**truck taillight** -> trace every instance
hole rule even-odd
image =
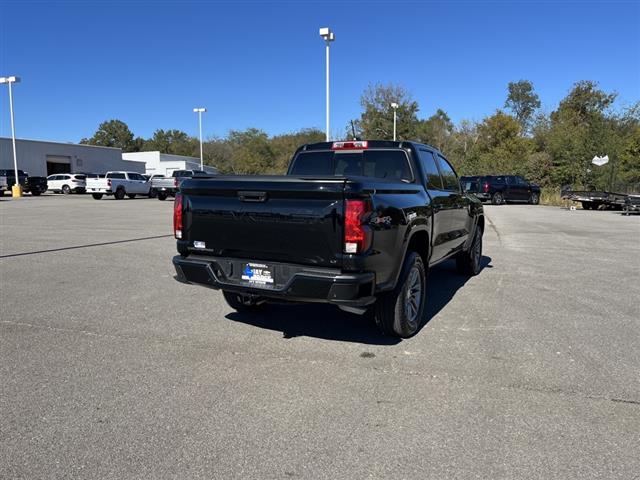
[[[176,193],[174,203],[174,213],[173,217],[174,231],[174,235],[176,239],[182,239],[182,230],[183,226],[182,221],[182,196],[180,193]]]
[[[486,181],[483,185],[483,191],[484,193],[488,193],[489,191],[489,183],[487,182]]]
[[[107,183],[108,187],[111,187],[112,185],[111,179],[107,179]]]
[[[346,200],[345,208],[344,253],[352,254],[361,253],[367,250],[371,243],[371,231],[369,227],[364,225],[365,217],[371,210],[369,202],[364,200]]]
[[[179,186],[179,182],[178,177],[175,177],[174,180],[174,188],[176,188],[176,190]]]

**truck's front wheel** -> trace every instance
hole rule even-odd
[[[257,301],[256,297],[244,295],[233,292],[227,291],[223,291],[223,295],[225,299],[229,306],[239,312],[248,312],[255,311],[260,305]]]
[[[426,301],[426,288],[427,272],[421,257],[417,252],[409,252],[404,262],[398,284],[393,291],[380,294],[374,306],[374,316],[376,324],[384,334],[406,338],[415,334],[424,322],[424,313]]]

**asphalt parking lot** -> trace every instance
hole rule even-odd
[[[176,283],[170,259],[175,251],[171,230],[172,203],[148,199],[95,201],[89,196],[47,196],[0,200],[0,385],[0,478],[256,478],[550,479],[638,479],[640,471],[640,216],[623,217],[620,213],[522,205],[486,207],[485,269],[469,281],[456,275],[451,261],[434,268],[430,277],[429,323],[413,338],[402,341],[381,336],[365,319],[322,306],[268,306],[263,314],[249,316],[231,312],[218,292]]]

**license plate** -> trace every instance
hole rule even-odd
[[[243,281],[256,285],[274,285],[274,277],[272,268],[264,264],[252,263],[246,263],[243,269],[241,277]]]

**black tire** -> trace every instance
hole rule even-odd
[[[102,193],[92,193],[92,197],[96,200],[98,200],[102,199],[103,195]]]
[[[136,194],[127,194],[128,198],[133,199],[136,197]]]
[[[533,205],[538,205],[540,200],[539,194],[536,192],[532,192],[530,195],[529,199],[529,203]]]
[[[157,197],[157,193],[154,189],[150,189],[148,195],[149,198],[155,198]]]
[[[466,251],[462,252],[456,256],[456,266],[459,273],[468,276],[475,276],[481,271],[482,247],[482,240],[483,232],[481,228],[477,225],[470,248]]]
[[[167,199],[168,195],[164,192],[158,192],[157,195],[158,200],[159,200],[163,201]]]
[[[252,312],[257,310],[261,306],[257,302],[257,298],[248,296],[233,292],[223,290],[223,295],[225,300],[229,306],[239,312]]]
[[[38,190],[35,190],[31,192],[31,195],[34,196],[38,196],[42,193]]]
[[[379,294],[376,302],[373,307],[374,320],[378,327],[384,334],[404,338],[414,335],[424,323],[426,298],[427,272],[421,257],[417,252],[408,252],[404,262],[401,274],[396,288],[392,291]],[[416,300],[416,293],[419,297]]]
[[[500,205],[504,203],[504,198],[501,192],[496,192],[492,195],[491,202],[494,205]]]
[[[71,193],[71,188],[67,185],[63,185],[61,190],[63,194],[67,195]]]
[[[589,202],[582,202],[581,201],[582,207],[584,210],[588,210],[592,209],[593,205]]]
[[[126,194],[125,190],[122,188],[118,188],[114,194],[114,196],[116,200],[123,200]]]
[[[4,195],[4,190],[0,190],[0,197],[3,197]]]

